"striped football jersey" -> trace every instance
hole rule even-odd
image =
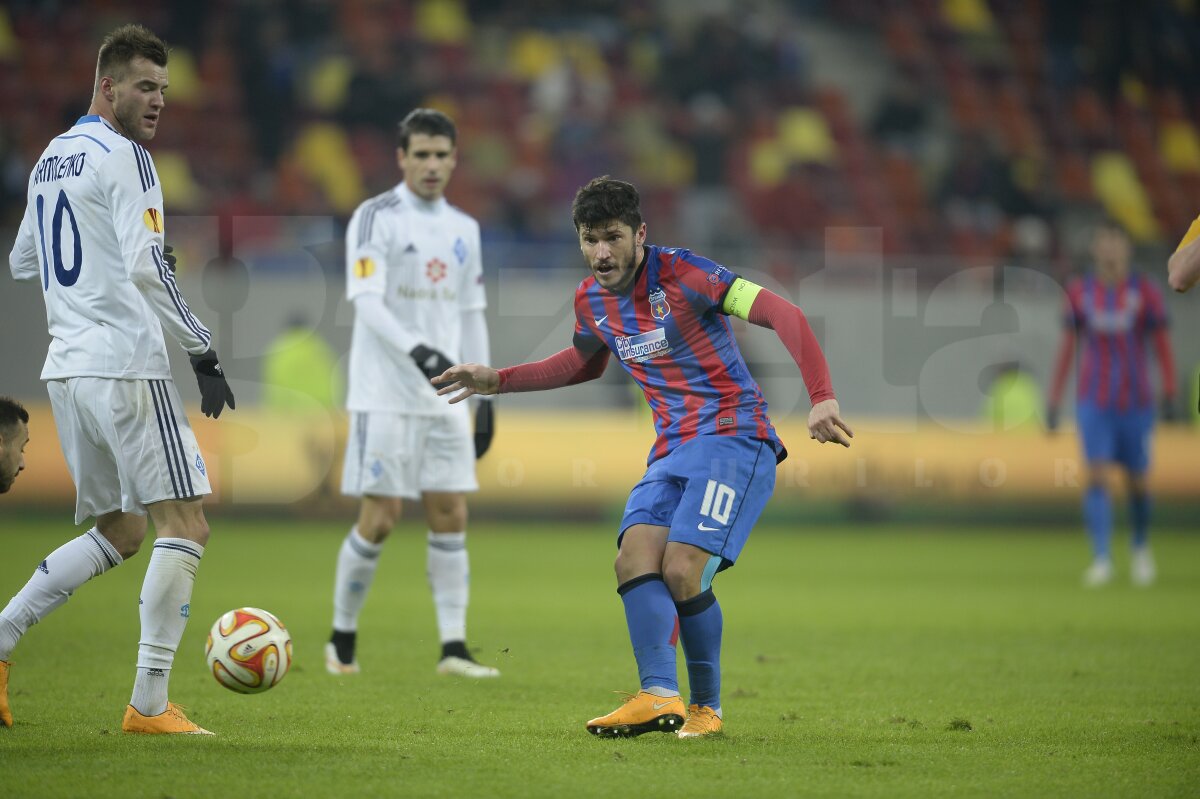
[[[1064,325],[1076,332],[1081,349],[1077,401],[1120,410],[1152,407],[1154,403],[1147,352],[1151,335],[1167,326],[1167,317],[1161,291],[1143,275],[1132,274],[1116,285],[1107,285],[1091,274],[1068,283]]]
[[[651,409],[657,436],[647,461],[652,463],[686,441],[702,435],[744,436],[770,442],[780,460],[787,454],[768,416],[767,402],[749,371],[721,306],[726,293],[738,276],[726,268],[687,250],[646,245],[646,257],[628,294],[619,295],[604,289],[591,275],[580,284],[575,297],[575,346],[586,358],[607,347],[641,388]]]

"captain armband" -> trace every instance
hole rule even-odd
[[[762,290],[761,286],[739,277],[732,284],[726,294],[722,306],[722,311],[727,314],[747,321],[755,299]]]

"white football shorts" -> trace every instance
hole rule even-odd
[[[63,454],[77,489],[76,522],[117,510],[145,515],[145,506],[163,500],[192,498],[212,493],[206,468],[173,381],[79,377],[46,382]]]
[[[411,415],[388,412],[352,412],[342,479],[342,493],[349,496],[384,496],[416,500],[425,492],[469,492],[477,490],[473,435],[468,407],[462,405],[449,414],[433,416]]]

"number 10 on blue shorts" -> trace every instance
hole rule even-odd
[[[690,544],[721,557],[721,570],[735,562],[774,489],[776,470],[776,452],[770,443],[752,438],[728,436],[697,436],[650,465],[642,479],[631,491],[620,527],[621,535],[633,524],[648,524],[670,528],[668,540]]]

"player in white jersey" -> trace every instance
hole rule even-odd
[[[466,647],[465,619],[468,601],[467,512],[465,493],[477,489],[474,461],[488,449],[494,429],[494,407],[486,400],[477,406],[473,438],[468,411],[440,402],[428,380],[461,359],[489,358],[479,227],[474,219],[447,203],[443,192],[456,164],[456,129],[450,117],[430,109],[416,109],[400,123],[397,157],[405,179],[395,188],[358,206],[347,228],[347,296],[356,309],[350,355],[348,408],[352,416],[341,489],[346,495],[361,497],[359,517],[340,547],[335,578],[333,632],[326,648],[326,669],[334,675],[358,673],[355,649],[358,618],[375,574],[383,543],[399,518],[403,500],[421,500],[427,522],[427,572],[435,606],[442,651],[436,672],[477,678],[499,676],[496,669],[476,663]]]
[[[167,699],[168,676],[187,621],[194,578],[209,535],[201,498],[210,492],[205,466],[169,371],[163,328],[189,352],[200,388],[203,413],[215,417],[235,402],[211,345],[211,335],[189,310],[174,281],[173,258],[164,247],[162,193],[151,157],[140,143],[153,139],[165,101],[168,52],[163,42],[143,26],[126,25],[108,34],[100,48],[91,108],[71,129],[51,141],[30,176],[27,208],[9,259],[14,279],[38,281],[43,293],[51,342],[43,371],[65,459],[77,489],[76,524],[95,516],[94,527],[50,553],[0,614],[0,722],[12,726],[7,690],[10,654],[26,630],[61,605],[84,583],[136,554],[146,534],[148,512],[157,535],[139,597],[141,628],[133,693],[121,725],[126,732],[207,734]]]

